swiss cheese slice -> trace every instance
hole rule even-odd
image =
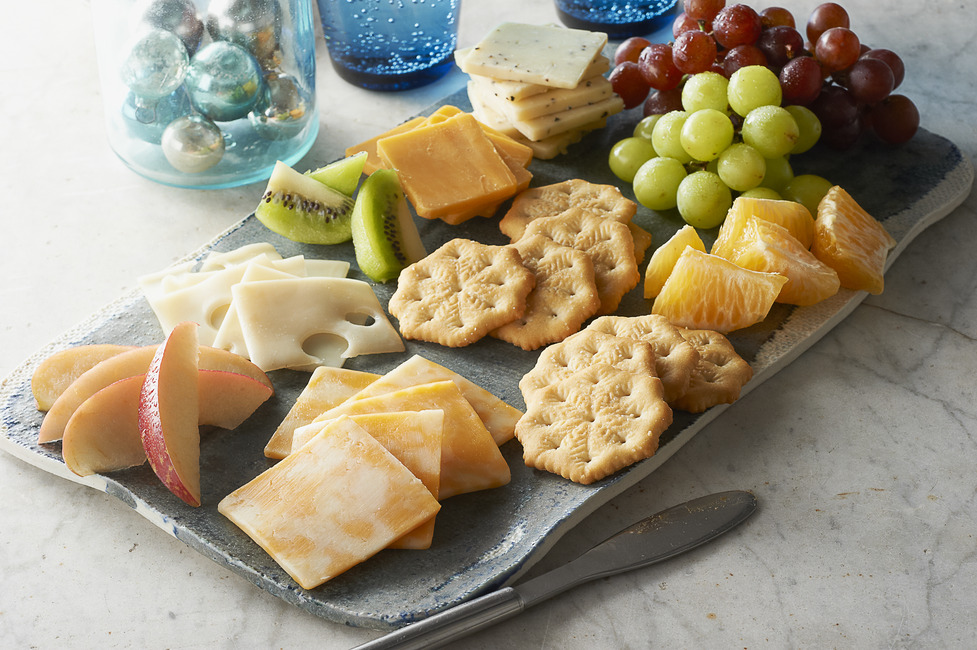
[[[409,469],[437,499],[440,476],[440,463],[444,418],[443,410],[430,410],[364,414],[349,417],[360,426]],[[433,540],[435,517],[431,518],[391,543],[389,548],[412,549],[425,549],[430,547]],[[329,427],[330,420],[320,424]]]
[[[340,404],[361,391],[381,376],[376,374],[330,366],[320,366],[313,371],[306,385],[283,420],[265,446],[264,455],[269,458],[280,459],[291,453],[293,432],[299,427],[312,423],[318,415]]]
[[[515,81],[564,88],[572,88],[578,85],[590,65],[601,53],[608,40],[605,33],[565,28],[553,25],[535,25],[507,22],[499,25],[488,33],[459,63],[462,70],[469,74],[476,74],[503,80]]]
[[[273,245],[267,242],[257,242],[244,245],[232,250],[223,252],[219,251],[211,251],[202,261],[200,267],[201,272],[220,270],[239,264],[246,263],[257,257],[265,256],[272,260],[282,258]]]
[[[447,380],[418,385],[368,398],[348,400],[342,404],[321,414],[317,420],[322,421],[345,415],[368,413],[441,409],[445,414],[439,490],[439,498],[444,499],[459,494],[498,487],[507,484],[511,478],[509,467],[494,440],[478,415],[453,381]],[[293,436],[293,452],[301,447],[316,430],[314,423],[297,429]]]
[[[346,278],[308,277],[284,280],[272,280],[239,284],[232,287],[233,298],[251,360],[264,371],[282,368],[311,370],[320,365],[342,365],[345,359],[360,355],[404,351],[404,343],[391,324],[370,285],[362,281]]]
[[[417,477],[360,426],[348,418],[340,418],[326,427],[302,449],[278,463],[220,501],[218,510],[256,542],[304,589],[313,589],[373,555],[435,515],[440,508],[439,502]]]
[[[403,188],[419,216],[431,218],[462,212],[476,206],[482,206],[505,200],[517,192],[518,181],[474,117],[467,113],[461,113],[449,119],[383,138],[377,142],[378,154],[386,167],[396,169]]]

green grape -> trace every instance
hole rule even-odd
[[[635,174],[642,164],[657,155],[652,142],[648,139],[637,137],[630,137],[621,140],[614,144],[610,151],[608,159],[610,170],[620,179],[629,183],[633,181]]]
[[[635,137],[641,137],[651,140],[654,126],[662,114],[653,114],[645,117],[636,124],[632,135]]]
[[[650,209],[658,211],[668,210],[676,207],[676,194],[680,184],[687,174],[683,163],[673,158],[663,157],[657,157],[651,159],[641,166],[635,175],[633,183],[634,194],[640,204]]]
[[[729,188],[725,185],[717,174],[707,171],[697,171],[687,176],[679,185],[676,194],[676,200],[680,215],[689,224],[696,228],[707,229],[719,226],[725,218],[732,204],[732,194]]]
[[[652,134],[652,140],[655,150],[659,156],[675,158],[684,164],[692,161],[691,157],[683,148],[681,142],[681,134],[682,128],[689,114],[684,111],[673,111],[661,116],[654,126]]]
[[[757,65],[741,67],[733,73],[729,80],[727,93],[729,106],[739,115],[746,116],[754,109],[763,106],[780,106],[782,99],[782,93],[780,81],[777,75],[765,66]]]
[[[817,143],[820,138],[822,130],[820,121],[814,112],[805,106],[795,105],[789,105],[784,108],[794,117],[799,129],[799,136],[795,144],[789,153],[796,154],[803,153],[809,150]]]
[[[766,171],[766,162],[762,155],[749,145],[742,143],[735,143],[722,152],[718,159],[717,173],[723,182],[733,190],[743,192],[757,187],[763,181]]]
[[[715,72],[708,71],[689,76],[682,90],[682,105],[684,110],[690,113],[700,110],[710,108],[723,112],[727,110],[728,102],[727,94],[728,80],[724,76]]]
[[[768,188],[781,193],[783,189],[794,177],[794,173],[787,157],[783,156],[765,159],[765,172],[764,177],[759,186]]]
[[[772,106],[768,105],[756,108],[749,112],[745,118],[741,130],[742,140],[756,149],[766,158],[775,158],[788,154],[794,146],[800,135],[798,126],[792,115],[785,109],[779,106]]]
[[[741,193],[740,196],[754,198],[780,200],[783,198],[778,192],[772,189],[760,186]]]
[[[709,161],[714,159],[732,143],[734,132],[733,124],[725,113],[714,109],[703,109],[690,114],[683,125],[680,135],[680,141],[683,148],[694,160],[703,161]]]
[[[812,215],[816,216],[819,203],[824,196],[833,185],[830,181],[820,176],[812,174],[803,174],[795,177],[784,189],[781,193],[784,199],[794,201],[802,204],[810,211]]]

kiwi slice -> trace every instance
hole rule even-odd
[[[314,170],[307,171],[305,174],[326,185],[349,196],[354,196],[367,160],[367,153],[363,151],[339,160]]]
[[[350,218],[354,203],[352,197],[328,186],[311,177],[298,172],[278,160],[269,179],[267,187],[254,214],[269,229],[293,241],[312,244],[336,244],[351,240]]]
[[[424,257],[426,253],[396,172],[388,169],[380,169],[371,174],[363,183],[357,196],[351,219],[352,235],[357,263],[363,273],[377,282],[385,282],[397,278],[402,269]]]

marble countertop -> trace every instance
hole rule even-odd
[[[972,194],[960,207],[919,236],[889,270],[883,295],[870,297],[822,340],[711,423],[651,476],[604,506],[563,538],[536,571],[557,565],[628,522],[692,497],[727,489],[752,489],[761,508],[745,525],[712,543],[666,563],[577,588],[455,646],[469,648],[969,647],[977,630],[977,387],[977,255],[977,199]],[[0,221],[0,377],[87,316],[134,288],[137,276],[161,269],[219,234],[251,211],[264,184],[217,191],[182,190],[154,184],[126,169],[106,145],[88,2],[59,3],[57,18],[45,17],[29,2],[6,8],[6,23],[27,26],[7,34],[6,90],[0,97],[2,155],[0,182],[8,202]],[[350,648],[381,633],[328,623],[265,593],[162,532],[112,496],[60,479],[0,452],[0,646],[47,648]],[[864,41],[896,50],[908,65],[903,91],[919,104],[924,127],[953,141],[972,160],[977,159],[977,68],[972,63],[974,0],[935,0],[925,3],[848,0],[854,28]],[[391,95],[359,90],[337,79],[321,46],[318,75],[321,131],[313,150],[295,166],[301,170],[337,158],[348,144],[372,136],[462,86],[458,71],[429,87]],[[501,18],[540,23],[557,20],[549,0],[464,2],[459,46],[469,46]],[[782,1],[803,20],[816,2]]]

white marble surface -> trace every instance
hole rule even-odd
[[[867,299],[849,318],[788,367],[731,408],[654,473],[566,536],[539,569],[564,561],[608,530],[687,498],[722,489],[751,489],[762,505],[750,522],[712,544],[662,565],[582,586],[457,646],[461,648],[601,648],[974,647],[977,601],[977,388],[977,258],[974,196],[919,237],[888,272],[885,294]],[[4,93],[0,94],[0,186],[6,199],[0,220],[0,377],[68,328],[135,286],[135,277],[164,267],[251,212],[261,185],[218,191],[190,191],[159,186],[132,174],[109,150],[105,142],[88,2],[63,2],[51,7],[22,2],[5,7]],[[116,499],[47,474],[0,452],[0,648],[347,648],[378,636],[378,632],[333,625],[281,602],[165,535]],[[925,127],[954,141],[972,159],[977,158],[973,0],[935,0],[924,3],[848,0],[855,28],[865,41],[898,50],[908,63],[904,91],[919,103]],[[321,46],[318,76],[322,131],[300,169],[336,158],[345,146],[400,121],[463,83],[457,72],[429,88],[400,94],[369,94],[338,81]],[[556,20],[549,0],[467,0],[462,11],[461,46],[469,45],[501,18],[532,22]],[[792,0],[781,3],[804,17],[816,3]]]

